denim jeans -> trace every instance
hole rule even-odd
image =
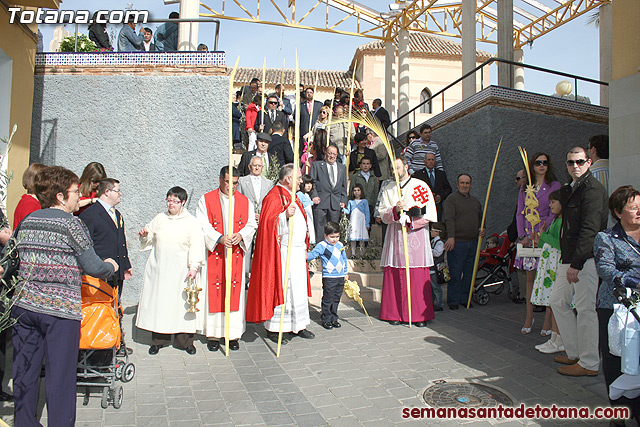
[[[435,271],[435,265],[432,267],[430,267],[432,270],[430,274],[431,284],[432,295],[434,307],[443,307],[443,293],[442,286],[437,283],[437,275]]]
[[[477,244],[477,240],[469,241],[456,240],[454,249],[448,252],[448,262],[451,279],[448,285],[447,292],[447,304],[450,306],[456,306],[460,304],[467,304],[471,284]]]

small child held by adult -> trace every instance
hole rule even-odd
[[[539,236],[538,247],[544,249],[539,260],[531,296],[531,303],[535,305],[546,306],[545,321],[541,332],[542,336],[552,335],[550,339],[544,343],[534,347],[542,353],[549,354],[564,351],[564,345],[557,325],[550,306],[550,298],[556,278],[561,253],[560,248],[560,234],[562,226],[562,205],[560,201],[560,189],[549,194],[550,209],[555,217],[552,223]]]
[[[352,190],[351,199],[343,210],[345,214],[350,215],[349,221],[348,240],[350,241],[352,258],[356,256],[356,244],[360,249],[360,256],[364,252],[364,248],[367,244],[369,240],[370,218],[370,211],[368,203],[364,196],[364,187],[360,184],[355,184]]]
[[[443,291],[441,285],[445,283],[443,278],[439,281],[438,266],[445,262],[445,252],[443,238],[445,227],[444,223],[438,222],[430,223],[431,227],[430,232],[432,253],[434,262],[434,266],[430,268],[430,273],[431,287],[434,307],[434,311],[443,311]]]
[[[338,223],[330,221],[325,224],[324,231],[324,240],[318,243],[311,252],[308,253],[307,260],[312,260],[320,256],[322,264],[322,277],[323,289],[321,313],[321,318],[322,326],[326,329],[338,328],[342,326],[338,321],[338,316],[337,312],[339,304],[344,288],[345,279],[348,278],[348,268],[344,245],[340,241],[340,227]]]

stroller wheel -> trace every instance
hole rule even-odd
[[[114,392],[113,406],[115,409],[119,409],[121,407],[123,399],[123,390],[122,386],[119,386]]]
[[[121,361],[117,361],[117,364],[116,362],[114,373],[116,380],[122,380],[123,373],[125,364]]]
[[[101,401],[101,406],[104,410],[105,409],[108,407],[109,401],[109,389],[108,387],[104,387],[103,389]]]
[[[486,305],[489,301],[490,297],[488,292],[483,288],[479,288],[474,294],[474,300],[480,305]]]
[[[132,363],[128,363],[124,365],[124,369],[123,369],[121,381],[126,383],[131,381],[134,378],[135,374],[135,365]]]

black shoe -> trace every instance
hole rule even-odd
[[[448,306],[450,310],[458,310],[458,305],[450,305]]]
[[[13,401],[13,396],[3,391],[0,391],[0,401]]]
[[[322,325],[322,327],[328,330],[333,329],[333,324],[330,322],[323,322]]]
[[[159,350],[162,346],[155,345],[151,345],[148,351],[148,352],[150,355],[154,355],[158,354]]]
[[[413,323],[414,326],[419,327],[426,327],[426,322],[417,322]]]
[[[234,351],[239,349],[240,348],[238,340],[230,340],[229,343],[229,349]]]
[[[460,307],[466,308],[466,304],[460,304]],[[473,304],[471,302],[469,305],[469,308],[473,308]]]
[[[278,342],[278,337],[279,333],[277,332],[275,332],[267,331],[267,337],[272,341],[277,344]],[[283,345],[287,344],[289,340],[283,335],[281,342],[281,345]]]
[[[332,326],[335,328],[340,328],[342,326],[337,320],[332,322]]]
[[[305,329],[299,331],[296,335],[302,338],[307,339],[314,339],[315,337],[315,335],[311,332]]]
[[[443,311],[443,307],[441,306],[434,306],[434,311]]]
[[[210,340],[207,342],[207,346],[208,350],[213,352],[218,351],[218,350],[220,346],[220,341]]]
[[[515,303],[518,304],[524,304],[526,300],[523,298],[519,298],[512,301]]]
[[[196,354],[196,347],[193,345],[189,345],[184,349],[189,355],[193,355]]]
[[[396,320],[392,320],[387,322],[390,323],[388,324],[395,326],[400,324],[400,321]]]

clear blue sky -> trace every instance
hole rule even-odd
[[[300,67],[307,69],[347,70],[357,47],[372,40],[365,38],[339,35],[267,25],[221,20],[219,50],[226,51],[227,65],[233,66],[237,57],[240,56],[240,66],[261,68],[265,57],[267,58],[267,67],[281,68],[284,58],[288,69],[295,66],[295,53],[297,48]],[[598,28],[587,24],[588,13],[536,40],[532,46],[523,48],[525,63],[597,79],[599,74]],[[136,10],[149,10],[152,18],[167,18],[170,12],[179,10],[178,4],[164,5],[162,0],[107,0],[100,1],[64,0],[60,9],[89,9],[93,12],[98,9],[124,9],[130,4]],[[555,93],[555,84],[562,78],[533,71],[525,71],[525,90],[547,94]],[[599,87],[593,84],[579,84],[578,94],[589,96],[594,104],[599,101]],[[213,48],[214,24],[200,24],[200,41]],[[262,1],[261,19],[278,20],[274,9],[267,1]],[[324,21],[324,10],[320,5],[306,20],[322,25]],[[387,12],[389,1],[367,0],[368,7]],[[41,25],[46,51],[55,26]],[[495,54],[498,45],[478,43],[477,48]],[[215,10],[221,2],[202,0]],[[491,74],[492,83],[496,82],[497,69],[492,65]],[[239,17],[241,12],[237,8],[229,9],[228,13]],[[255,0],[240,0],[244,6],[255,5]],[[80,31],[87,33],[86,26],[80,26]],[[227,7],[232,7],[233,2],[226,0]],[[72,26],[67,26],[69,31],[73,31]],[[287,2],[278,0],[279,5]],[[113,27],[116,33],[120,29]]]

